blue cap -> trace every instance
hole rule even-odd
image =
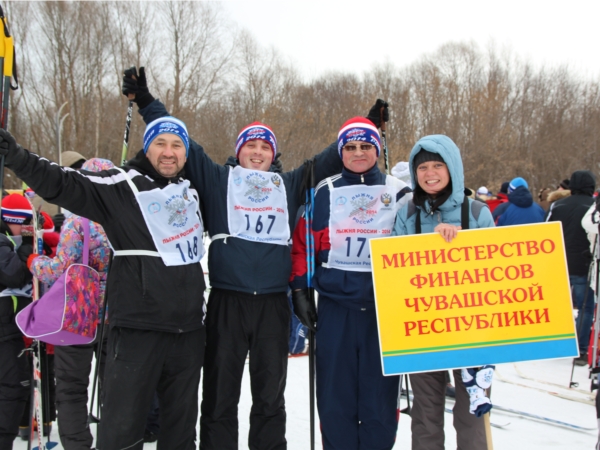
[[[514,191],[519,187],[524,187],[528,190],[528,185],[526,181],[522,178],[521,177],[517,177],[512,180],[509,184],[508,191],[508,193],[512,193]]]

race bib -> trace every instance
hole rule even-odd
[[[355,185],[336,188],[330,187],[330,212],[329,229],[331,246],[328,261],[326,266],[348,271],[371,272],[370,248],[368,242],[372,237],[382,237],[391,235],[392,230],[399,205],[396,201],[396,196],[401,186],[394,177],[387,176],[385,185],[368,186],[364,185]]]
[[[163,189],[155,189],[151,191],[137,192],[136,197],[147,225],[159,254],[166,266],[174,266],[198,263],[204,254],[204,248],[202,238],[203,224],[200,216],[196,191],[190,188],[190,182],[186,180],[178,184],[172,184]]]
[[[229,172],[227,198],[227,210],[229,235],[250,241],[282,245],[287,245],[290,237],[286,191],[282,179],[279,174],[255,170],[250,170],[237,166]]]

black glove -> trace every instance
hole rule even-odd
[[[123,95],[129,97],[129,95],[134,95],[133,101],[137,104],[140,109],[149,105],[155,99],[149,92],[146,79],[144,66],[139,68],[139,74],[135,66],[132,67],[124,71],[122,90]]]
[[[17,250],[16,251],[17,254],[19,258],[22,262],[26,264],[29,256],[33,253],[33,246],[29,244],[21,244]]]
[[[19,147],[15,139],[9,132],[4,129],[0,129],[0,155],[5,156],[9,154],[9,153],[13,153],[17,151],[18,147]]]
[[[280,162],[281,153],[278,152],[276,155],[274,160],[271,165],[271,171],[277,173],[282,173],[283,171],[283,165],[281,161]]]
[[[55,226],[55,231],[60,233],[63,222],[64,224],[65,219],[65,215],[62,213],[58,213],[53,216],[53,222]]]
[[[308,290],[296,290],[292,291],[292,301],[295,314],[303,325],[307,326],[311,331],[316,332],[317,313],[314,303],[309,300]]]
[[[381,99],[377,99],[376,103],[372,107],[369,112],[366,118],[371,121],[375,124],[377,128],[381,128],[381,118],[382,120],[381,108],[383,108],[383,122],[388,122],[389,118],[388,103]]]

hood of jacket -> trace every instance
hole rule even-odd
[[[409,159],[409,164],[411,181],[415,189],[418,185],[415,172],[414,163],[414,157],[423,149],[430,152],[439,154],[444,160],[447,166],[452,184],[452,192],[448,199],[438,208],[442,211],[449,211],[461,205],[465,197],[464,174],[463,165],[459,149],[453,141],[448,137],[444,135],[430,135],[422,138],[417,142],[411,151]]]
[[[508,194],[508,198],[509,202],[519,207],[523,208],[527,208],[533,204],[533,198],[530,191],[526,188],[524,186],[520,186],[511,193]]]
[[[571,176],[569,186],[572,195],[573,194],[593,195],[595,188],[595,178],[592,172],[585,170],[581,170],[579,171],[575,171]]]
[[[127,162],[126,167],[132,168],[145,175],[150,176],[158,185],[164,186],[171,182],[177,182],[181,178],[185,178],[185,172],[183,168],[175,177],[168,178],[160,175],[152,165],[143,150],[140,150],[136,155],[136,156]]]

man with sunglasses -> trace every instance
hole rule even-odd
[[[316,356],[317,400],[324,450],[356,450],[364,448],[391,449],[394,445],[397,428],[397,400],[400,380],[398,376],[386,377],[382,375],[368,239],[390,235],[397,211],[412,198],[411,189],[402,181],[381,172],[377,165],[381,147],[379,134],[375,125],[367,119],[356,117],[344,123],[338,135],[338,151],[343,163],[342,173],[324,180],[316,187],[312,227],[316,255],[314,285],[319,294],[318,313],[308,300],[306,276],[305,218],[299,221],[293,236],[291,285],[296,314],[305,325],[316,331],[317,347]]]

